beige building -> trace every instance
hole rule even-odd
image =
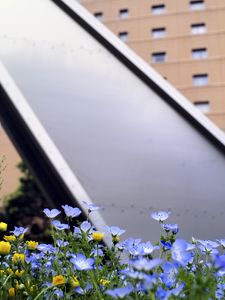
[[[223,130],[225,130],[225,19],[225,0],[81,0],[80,2],[93,14],[125,42],[130,47],[161,74],[166,79],[171,83]]]
[[[1,201],[4,197],[6,195],[11,192],[15,191],[15,190],[18,185],[19,171],[16,167],[20,160],[20,158],[14,147],[0,125],[0,161],[4,158],[2,165],[4,167],[4,171],[1,172],[0,177],[0,182],[3,181],[3,183],[0,188],[0,206],[2,205],[2,201]]]

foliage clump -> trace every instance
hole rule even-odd
[[[18,163],[18,167],[21,172],[20,183],[16,191],[8,195],[4,200],[4,221],[10,225],[10,229],[13,229],[14,226],[18,226],[29,227],[28,235],[30,239],[33,239],[45,241],[49,240],[48,230],[49,222],[45,219],[42,211],[46,205],[47,201],[33,177],[31,173],[24,162]]]
[[[44,209],[44,213],[51,222],[51,231],[53,243],[49,244],[41,244],[35,241],[25,239],[28,228],[16,227],[7,234],[7,223],[0,222],[0,231],[2,235],[0,242],[0,299],[34,300],[41,299],[91,299],[95,300],[110,299],[148,299],[153,300],[192,299],[225,299],[225,257],[223,253],[225,248],[225,240],[210,241],[192,239],[191,243],[176,237],[179,230],[178,224],[170,224],[165,222],[169,216],[169,212],[160,211],[152,213],[151,217],[159,223],[163,232],[158,242],[153,245],[150,241],[144,242],[139,239],[129,238],[121,242],[121,236],[126,231],[116,226],[107,226],[102,233],[97,231],[89,221],[89,215],[100,208],[96,205],[85,203],[87,210],[87,220],[80,222],[78,226],[72,226],[73,220],[79,217],[81,210],[67,205],[62,206],[63,212],[56,209]],[[56,219],[63,214],[65,218],[64,223]],[[103,244],[106,237],[108,245]]]

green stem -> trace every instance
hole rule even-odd
[[[3,284],[1,288],[2,290],[3,288],[6,284],[10,277],[12,277],[13,274],[10,274],[6,279]]]
[[[34,299],[35,300],[36,300],[45,292],[53,287],[54,286],[49,286],[51,287],[48,287],[42,290]]]
[[[97,245],[97,252],[96,265],[96,272],[97,282],[99,282],[99,272],[98,259],[99,259],[98,252],[98,242]]]
[[[102,298],[102,296],[99,290],[99,288],[96,282],[94,274],[93,275],[92,271],[90,271],[90,275],[94,286],[96,291],[97,297],[97,298],[101,300]]]
[[[152,293],[150,290],[149,295],[150,298],[148,299],[155,300],[155,296],[153,292]]]

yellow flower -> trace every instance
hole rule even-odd
[[[4,239],[6,241],[11,242],[16,240],[16,237],[13,235],[6,236],[5,234]]]
[[[8,226],[6,223],[2,222],[0,222],[0,231],[6,231],[7,230],[7,226]]]
[[[100,279],[100,284],[104,286],[108,285],[109,283],[110,285],[110,281],[105,279]]]
[[[22,274],[23,275],[25,271],[24,270],[18,271],[20,270],[16,270],[15,273],[16,276],[20,278],[21,276],[22,278]]]
[[[81,285],[80,284],[80,283],[77,277],[75,275],[73,278],[72,277],[70,282],[72,287],[75,288]]]
[[[12,269],[11,268],[7,268],[6,271],[7,274],[9,275],[13,273]]]
[[[16,253],[14,254],[12,259],[13,263],[17,264],[18,263],[24,263],[25,259],[25,255],[21,253]]]
[[[38,244],[38,242],[32,241],[28,241],[26,242],[29,250],[35,250],[37,248]]]
[[[9,242],[1,241],[0,242],[0,253],[1,255],[5,255],[9,254],[10,250],[11,250],[11,246]]]
[[[3,275],[5,273],[4,270],[0,269],[0,275]]]
[[[92,235],[93,240],[99,242],[103,240],[104,236],[104,234],[100,232],[94,232]]]
[[[35,291],[37,288],[37,286],[36,285],[32,285],[29,290],[31,293]]]
[[[10,287],[8,291],[9,295],[9,299],[14,299],[15,297],[15,288],[11,287],[11,289]]]
[[[15,288],[17,291],[19,287],[19,283],[17,279],[15,282]]]
[[[65,284],[65,277],[61,275],[56,275],[58,276],[54,276],[52,282],[52,286]]]

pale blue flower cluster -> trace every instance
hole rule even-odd
[[[148,299],[161,300],[184,299],[206,299],[210,300],[217,299],[225,299],[225,239],[215,240],[217,241],[192,239],[191,243],[177,237],[179,230],[178,224],[170,223],[165,223],[172,213],[164,211],[158,211],[151,214],[152,219],[158,222],[162,232],[159,241],[154,243],[132,238],[120,241],[125,231],[117,226],[108,226],[104,228],[104,233],[111,237],[111,246],[107,248],[101,238],[102,232],[97,231],[88,219],[78,223],[72,229],[70,224],[71,220],[80,216],[82,212],[79,208],[66,205],[62,206],[67,222],[54,219],[62,213],[56,209],[44,209],[44,213],[50,220],[52,231],[53,244],[39,244],[34,252],[27,248],[25,261],[30,274],[30,280],[42,278],[42,283],[39,287],[43,292],[43,299],[97,299]],[[100,209],[97,205],[83,203],[87,210],[87,215]],[[17,227],[12,232],[17,238],[25,234],[28,229]],[[60,275],[63,279],[61,283],[54,285],[50,280]],[[11,259],[6,257],[5,263],[1,265],[1,269],[9,267]],[[22,251],[19,245],[17,252]],[[29,299],[33,299],[31,295]]]

